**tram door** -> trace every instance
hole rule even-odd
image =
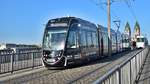
[[[101,38],[100,42],[101,40],[101,47],[100,45],[101,49],[101,56],[104,56],[103,51],[104,53],[104,47],[103,38]]]
[[[68,33],[67,46],[66,50],[67,48],[66,52],[67,50],[66,54],[69,56],[71,56],[69,57],[73,60],[81,58],[80,57],[79,43],[79,35],[78,28],[76,24],[73,24],[70,29]]]
[[[104,50],[103,39],[102,33],[99,27],[98,31],[98,35],[99,47],[99,53],[100,57],[101,57],[105,56],[103,54],[104,51],[102,50]]]

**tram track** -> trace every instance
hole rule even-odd
[[[68,82],[67,83],[67,84],[71,84],[82,83],[86,83],[86,84],[91,82],[95,80],[91,80],[92,77],[94,77],[94,79],[98,78],[99,77],[106,73],[108,71],[113,67],[117,65],[126,60],[126,58],[129,58],[124,56],[125,57],[118,60],[120,61],[117,60],[106,63],[104,65],[97,68],[85,74],[84,74],[73,80],[71,80]],[[110,66],[109,69],[106,67],[108,66]],[[138,51],[133,51],[135,52],[131,52],[134,53]],[[106,68],[107,68],[108,69],[104,69]],[[97,73],[98,72],[99,70],[99,73]],[[99,76],[97,75],[99,74]]]
[[[70,84],[75,82],[81,79],[82,79],[82,78],[87,76],[100,69],[105,67],[106,66],[110,64],[111,63],[107,63],[103,65],[104,66],[99,67],[96,69],[90,72],[79,77],[75,79],[68,82],[67,84]]]

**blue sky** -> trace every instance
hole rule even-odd
[[[50,19],[65,16],[75,16],[90,21],[94,23],[99,24],[106,26],[107,26],[107,20],[106,5],[102,4],[96,5],[92,2],[92,0],[1,0],[0,7],[0,43],[15,43],[34,44],[38,44],[42,43],[42,37],[46,22]],[[149,12],[150,4],[149,6],[150,1],[148,0],[129,0],[137,18],[135,19],[132,14],[127,5],[123,2],[116,2],[111,4],[111,12],[112,16],[111,20],[113,21],[116,20],[115,16],[118,16],[121,21],[121,26],[120,31],[123,31],[126,23],[128,21],[131,27],[132,32],[135,24],[135,21],[138,20],[139,23],[141,27],[142,34],[146,34],[149,38],[150,37],[150,33],[149,35],[150,30],[149,25],[150,27],[150,10]],[[98,3],[100,1],[104,2],[107,0],[94,0],[93,1]],[[116,29],[116,27],[112,21],[111,28]],[[103,6],[104,10],[102,8]]]

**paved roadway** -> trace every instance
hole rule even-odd
[[[98,60],[94,62],[80,66],[74,67],[68,69],[60,70],[48,70],[44,68],[39,69],[35,70],[32,70],[28,72],[24,72],[16,74],[15,73],[9,76],[6,76],[0,77],[0,83],[11,84],[15,83],[20,84],[20,83],[27,84],[64,84],[69,83],[78,84],[76,83],[85,84],[89,84],[96,80],[96,79],[100,77],[110,70],[111,69],[116,65],[119,64],[124,61],[131,56],[137,52],[139,51],[137,50],[134,51],[129,53],[130,52],[125,52],[112,56],[114,57],[110,57],[100,60]]]
[[[144,64],[144,66],[140,76],[139,80],[137,84],[150,84],[150,52],[149,52],[148,56]]]

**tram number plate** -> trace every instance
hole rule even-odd
[[[48,62],[55,62],[55,59],[47,59]]]

